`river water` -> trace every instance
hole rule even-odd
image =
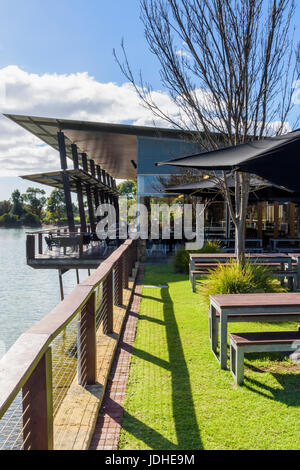
[[[58,275],[57,270],[36,270],[27,266],[25,249],[26,247],[26,232],[30,229],[0,229],[0,358],[6,352],[22,333],[42,318],[60,302],[60,295]],[[74,269],[63,275],[64,287],[65,296],[76,286],[76,275]],[[84,280],[88,275],[87,270],[80,270],[80,281]]]

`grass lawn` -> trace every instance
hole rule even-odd
[[[168,283],[169,288],[143,288],[137,334],[134,347],[125,404],[123,427],[119,444],[119,450],[152,449],[156,450],[213,449],[300,449],[300,366],[294,365],[287,360],[281,360],[279,355],[249,355],[245,357],[245,384],[241,388],[234,384],[230,372],[221,370],[210,349],[208,334],[208,322],[207,305],[199,294],[192,293],[187,276],[174,274],[170,266],[146,266],[144,285],[159,285]],[[262,331],[296,329],[297,324],[243,323],[229,325],[229,331]]]

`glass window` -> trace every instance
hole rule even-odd
[[[137,174],[174,174],[178,173],[178,168],[170,166],[165,166],[157,167],[155,163],[165,161],[180,157],[182,157],[196,153],[199,153],[199,146],[194,143],[184,141],[180,139],[175,139],[142,137],[138,137],[137,158]]]

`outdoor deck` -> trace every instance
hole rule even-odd
[[[75,251],[73,252],[69,251],[64,254],[62,251],[59,252],[55,250],[40,254],[35,254],[35,259],[28,259],[27,264],[31,267],[37,269],[96,269],[101,263],[111,252],[111,250],[103,257],[103,250],[98,246],[94,246],[84,250],[81,257],[79,257],[79,253]]]
[[[44,230],[27,233],[26,246],[26,252],[27,264],[34,269],[56,269],[60,270],[79,269],[95,269],[117,248],[118,244],[116,240],[110,242],[102,241],[93,238],[95,235],[89,232],[85,233],[76,232],[70,233],[67,228],[55,229],[49,230]]]

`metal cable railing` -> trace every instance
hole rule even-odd
[[[59,449],[64,441],[65,435],[72,424],[74,408],[65,412],[64,406],[69,396],[69,392],[74,383],[83,387],[94,384],[96,380],[96,332],[101,326],[104,334],[113,333],[113,305],[120,305],[123,293],[125,271],[124,264],[131,271],[137,258],[136,241],[128,240],[122,245],[87,279],[76,287],[71,294],[43,319],[20,337],[0,362],[0,449]],[[54,427],[54,422],[60,424]]]
[[[79,231],[71,232],[66,229],[61,229],[31,232],[26,233],[26,255],[28,262],[36,259],[59,258],[63,257],[74,258],[80,258],[85,254],[91,254],[97,247],[97,254],[102,257],[107,256],[112,249],[116,248],[117,243],[107,243],[107,241],[99,239],[96,233]]]

